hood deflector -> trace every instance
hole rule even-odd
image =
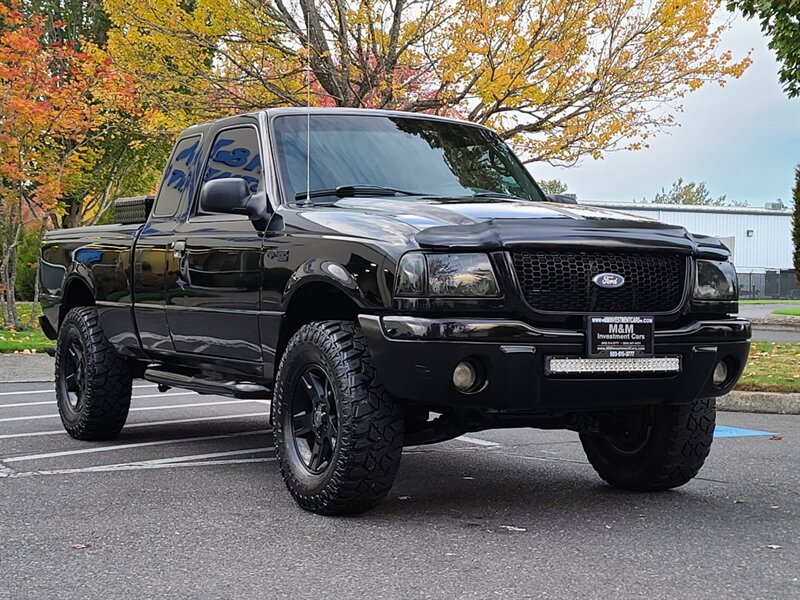
[[[716,238],[690,234],[682,227],[650,221],[606,220],[594,219],[578,220],[571,218],[548,218],[544,219],[493,219],[475,224],[436,226],[425,229],[415,235],[416,241],[424,248],[433,249],[472,250],[480,248],[488,251],[526,247],[569,249],[575,251],[618,250],[680,253],[705,258],[724,260],[730,257],[728,249]]]

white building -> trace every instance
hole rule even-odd
[[[793,268],[792,259],[793,248],[791,229],[792,212],[787,209],[778,209],[654,204],[623,202],[584,202],[588,204],[618,210],[685,227],[689,232],[719,237],[732,251],[733,259],[739,273],[743,297],[789,297],[795,287],[793,273],[786,272]]]

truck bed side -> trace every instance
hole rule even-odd
[[[40,264],[41,299],[44,315],[43,329],[51,336],[57,331],[64,316],[71,307],[89,304],[97,305],[101,325],[110,341],[119,349],[127,347],[138,348],[139,344],[133,317],[132,273],[131,268],[134,245],[143,225],[139,224],[93,226],[48,232],[43,243]]]

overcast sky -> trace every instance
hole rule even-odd
[[[729,200],[745,200],[753,207],[780,198],[786,203],[790,202],[795,168],[800,162],[800,99],[789,100],[782,91],[777,78],[777,63],[756,21],[748,21],[738,16],[724,39],[723,48],[731,48],[737,58],[753,48],[753,63],[740,79],[731,81],[723,88],[710,83],[684,98],[684,112],[677,115],[676,120],[679,125],[659,134],[650,140],[650,148],[632,152],[621,151],[609,153],[602,161],[587,159],[570,168],[558,168],[543,164],[533,164],[528,167],[537,179],[560,178],[582,201],[599,200],[627,201],[653,197],[662,187],[667,188],[680,176],[686,180],[705,181],[713,196],[726,195]]]

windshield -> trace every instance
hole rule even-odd
[[[310,185],[307,185],[307,115],[299,114],[278,116],[274,122],[277,160],[286,198],[302,200],[307,188],[316,199],[328,195],[327,201],[336,200],[336,188],[372,187],[428,196],[467,197],[492,193],[536,201],[546,200],[525,168],[496,134],[478,127],[428,119],[374,115],[311,115],[311,148]]]

